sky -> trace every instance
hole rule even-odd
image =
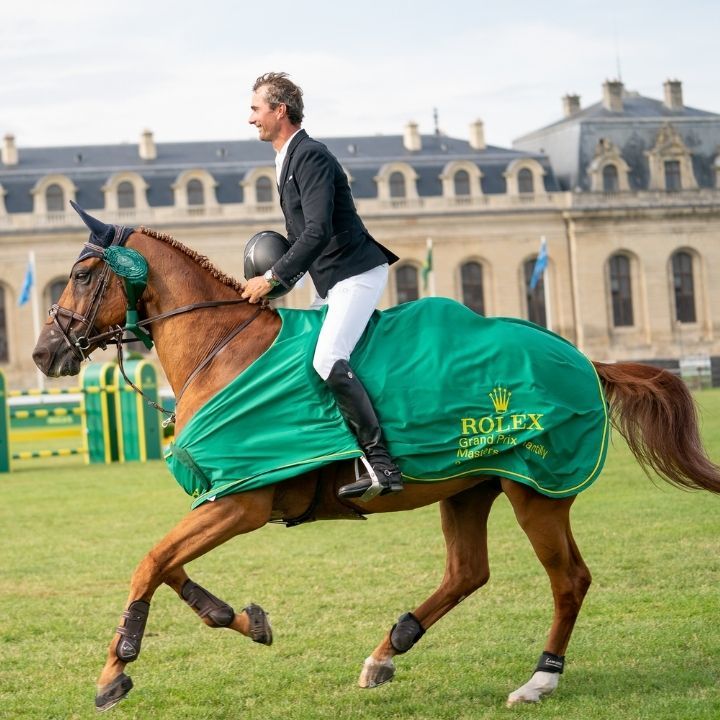
[[[720,113],[717,41],[720,18],[719,0],[605,0],[503,0],[326,1],[160,0],[6,0],[0,22],[0,135],[14,134],[19,147],[136,143],[145,127],[153,131],[156,142],[251,139],[258,135],[247,123],[252,83],[262,72],[284,70],[303,88],[306,114],[304,127],[317,138],[401,133],[407,121],[417,122],[422,133],[434,132],[433,109],[437,109],[440,131],[467,140],[471,122],[482,119],[487,144],[510,148],[514,139],[562,118],[562,95],[580,94],[582,107],[600,101],[602,82],[620,77],[628,89],[662,100],[665,79],[682,80],[685,105]]]

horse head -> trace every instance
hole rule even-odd
[[[117,253],[123,250],[127,253],[135,252],[122,247],[133,230],[127,228],[106,224],[88,214],[75,203],[71,203],[91,233],[71,270],[68,283],[58,301],[50,310],[49,317],[38,338],[32,357],[38,367],[46,376],[53,377],[78,374],[83,360],[99,347],[104,347],[110,331],[124,325],[128,305],[127,294],[119,275],[123,275],[122,264],[129,262],[121,258],[118,266]]]

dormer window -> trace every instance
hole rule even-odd
[[[406,198],[406,187],[404,174],[400,172],[393,172],[390,176],[389,180],[390,198]]]
[[[470,196],[471,192],[470,187],[470,177],[468,171],[460,169],[453,175],[454,192],[456,197],[465,197]]]
[[[196,179],[192,179],[187,184],[187,202],[189,206],[201,206],[205,204],[204,197],[204,187],[200,180]]]
[[[68,207],[68,201],[76,199],[77,188],[67,176],[60,174],[52,174],[43,177],[38,180],[31,191],[33,198],[33,212],[39,215],[45,215],[47,220],[52,223],[63,223]]]
[[[118,209],[129,209],[134,208],[136,204],[135,199],[135,189],[132,183],[128,181],[123,181],[118,184],[117,193]]]
[[[255,186],[256,192],[256,199],[258,203],[271,203],[273,200],[273,185],[271,179],[265,175],[257,179]]]
[[[197,216],[208,214],[213,214],[219,211],[218,203],[215,190],[217,183],[211,174],[205,170],[197,168],[182,172],[172,186],[174,193],[176,207],[186,209],[188,215]]]
[[[615,193],[619,191],[619,179],[617,166],[613,164],[607,164],[603,169],[602,174],[603,188],[603,192],[608,193]]]
[[[595,192],[614,193],[630,191],[628,176],[630,168],[623,158],[619,148],[608,138],[600,138],[596,146],[593,159],[588,166],[588,173],[590,181],[590,191]]]
[[[242,188],[243,202],[251,212],[258,212],[266,214],[277,211],[278,193],[276,171],[274,166],[258,166],[249,170],[240,182]],[[294,182],[291,178],[289,182]]]
[[[517,158],[510,163],[504,173],[508,195],[515,196],[519,196],[524,200],[530,200],[544,189],[544,179],[545,171],[539,161],[533,158]]]
[[[654,147],[645,153],[648,160],[648,167],[650,174],[648,189],[675,192],[698,189],[698,185],[693,170],[692,155],[677,129],[668,123],[659,130]]]
[[[46,210],[48,213],[53,212],[64,212],[65,207],[64,194],[62,187],[60,185],[53,183],[47,187],[45,194],[46,206]]]
[[[518,192],[521,194],[532,194],[534,191],[534,184],[533,175],[530,169],[524,168],[518,172]]]
[[[378,199],[386,202],[393,207],[411,207],[420,205],[417,190],[417,184],[418,176],[413,167],[407,163],[401,162],[392,162],[382,166],[374,178],[378,191]]]
[[[676,160],[666,160],[664,163],[665,187],[666,191],[671,192],[679,192],[682,188],[681,173],[680,162]]]
[[[443,197],[457,204],[463,205],[471,203],[473,199],[482,197],[481,180],[483,174],[474,162],[453,160],[446,164],[439,178],[442,184]]]

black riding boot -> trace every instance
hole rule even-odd
[[[339,359],[334,365],[326,383],[336,399],[340,411],[361,447],[379,482],[375,482],[368,472],[362,475],[358,481],[341,487],[338,491],[339,498],[360,498],[367,500],[379,494],[385,494],[402,490],[403,484],[401,472],[390,456],[386,448],[377,416],[365,389],[347,362]]]

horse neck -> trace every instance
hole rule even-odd
[[[176,397],[194,370],[231,331],[257,312],[258,306],[244,302],[232,305],[199,309],[175,315],[152,324],[152,335],[159,360]],[[145,256],[149,265],[148,285],[145,295],[145,314],[150,318],[184,306],[214,300],[240,299],[239,292],[216,278],[195,260],[167,242],[143,235],[134,235],[129,243]],[[279,319],[271,310],[263,310],[247,329],[233,341],[233,351],[240,344],[242,349],[220,362],[213,361],[202,373],[202,381],[193,383],[185,394],[183,404],[187,407],[189,398],[201,395],[212,395],[240,371],[236,369],[238,360],[250,363],[269,347],[279,327]]]

